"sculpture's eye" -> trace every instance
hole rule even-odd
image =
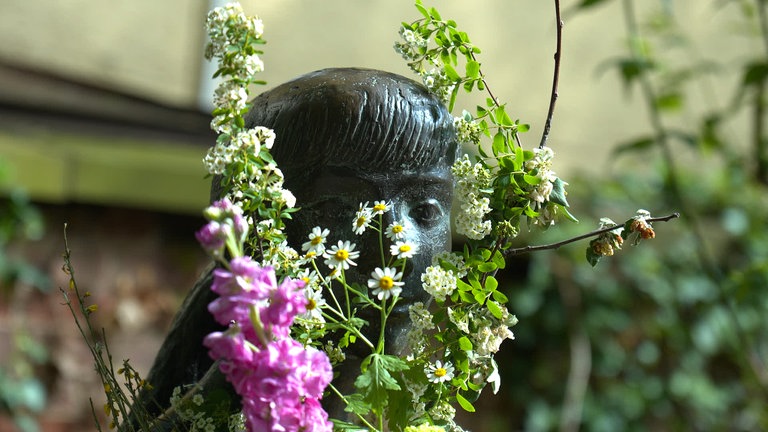
[[[437,200],[432,199],[421,203],[412,208],[409,213],[409,217],[421,226],[427,227],[431,227],[436,225],[443,219],[444,215],[442,208]]]

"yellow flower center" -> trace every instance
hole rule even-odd
[[[402,253],[405,253],[411,250],[411,246],[407,244],[404,244],[399,247],[399,251]]]
[[[312,251],[309,251],[305,256],[306,259],[310,259],[315,257],[316,256],[316,252]]]
[[[403,230],[403,226],[399,225],[394,225],[392,228],[392,232],[396,234],[401,233]]]
[[[334,258],[338,261],[344,261],[348,259],[349,257],[349,253],[347,250],[343,249],[338,249],[334,255]]]
[[[379,281],[379,287],[383,290],[390,290],[394,285],[394,280],[389,276],[382,276]]]
[[[444,368],[437,368],[434,373],[436,377],[442,377],[446,375],[447,374],[447,370]]]
[[[360,227],[366,224],[367,218],[363,216],[361,216],[356,220],[356,224],[359,228]]]
[[[315,246],[323,242],[323,237],[319,236],[315,236],[310,242],[312,246],[313,245]]]
[[[310,280],[310,278],[308,277],[302,277],[301,279],[305,284],[309,284]]]
[[[373,206],[374,211],[379,211],[381,212],[386,211],[386,205],[384,204],[377,204]]]
[[[306,307],[307,310],[310,311],[316,308],[317,306],[316,301],[315,303],[314,299],[308,299],[308,301]]]

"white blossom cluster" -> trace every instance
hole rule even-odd
[[[256,16],[247,16],[239,3],[234,2],[220,8],[215,8],[209,12],[206,21],[206,26],[210,41],[205,50],[205,56],[208,60],[225,55],[231,47],[238,47],[242,45],[243,35],[248,35],[258,39],[262,37],[264,30],[263,21]],[[246,55],[238,53],[222,65],[241,72],[245,78],[263,70],[264,65],[258,55]]]
[[[171,406],[174,409],[181,421],[185,423],[190,432],[215,432],[215,423],[213,417],[206,417],[205,411],[199,408],[204,402],[204,398],[202,394],[198,393],[190,398],[186,395],[182,395],[182,388],[178,386],[173,389],[170,400]]]
[[[394,46],[396,52],[400,54],[406,61],[413,61],[418,59],[422,55],[421,51],[427,46],[428,41],[419,34],[411,30],[404,27],[401,27],[399,32],[400,36],[403,40],[403,42],[396,42]]]
[[[219,140],[216,145],[210,148],[203,160],[204,166],[209,173],[215,175],[219,175],[224,173],[226,166],[234,162],[238,157],[242,158],[241,163],[250,155],[255,156],[259,154],[262,146],[268,149],[271,149],[275,139],[275,134],[271,129],[259,126],[251,129],[238,131],[227,140]]]
[[[441,302],[445,301],[446,297],[450,296],[457,287],[456,277],[452,271],[441,268],[443,267],[433,265],[426,268],[425,271],[421,276],[422,286],[424,290],[437,300]]]
[[[553,183],[557,178],[554,172],[551,170],[554,153],[551,148],[545,146],[533,149],[534,157],[525,163],[525,168],[528,173],[537,177],[540,179],[539,184],[535,185],[529,194],[529,198],[534,202],[534,210],[544,207],[544,203],[548,201],[553,188]]]
[[[463,117],[454,117],[454,126],[457,136],[458,143],[466,143],[479,144],[481,129],[479,125],[474,120],[468,120]]]
[[[421,277],[422,285],[423,289],[438,301],[442,302],[453,293],[457,286],[457,280],[467,275],[467,269],[463,259],[460,255],[449,252],[441,252],[432,257],[432,266],[427,267]],[[445,269],[440,264],[441,260],[451,264],[456,270]]]
[[[264,29],[263,22],[257,17],[247,17],[239,3],[230,3],[223,7],[214,9],[209,12],[206,22],[206,26],[210,41],[206,46],[205,57],[210,60],[215,58],[218,62],[218,72],[220,77],[228,77],[220,83],[214,94],[215,116],[211,124],[212,129],[219,133],[229,134],[232,130],[229,122],[236,115],[247,109],[247,85],[254,81],[254,75],[264,70],[264,64],[257,52],[249,48],[253,40],[261,40]]]
[[[431,92],[437,96],[445,103],[449,101],[456,84],[450,79],[435,59],[427,58],[428,63],[436,66],[428,71],[423,67],[424,57],[428,43],[419,33],[401,26],[399,33],[402,40],[395,43],[394,46],[395,51],[399,54],[407,61],[410,68],[422,78],[423,83],[428,89]]]
[[[467,154],[454,163],[451,169],[455,183],[455,192],[460,208],[455,220],[456,232],[466,236],[471,239],[479,240],[490,234],[492,227],[491,221],[485,219],[486,215],[491,212],[490,201],[483,190],[489,188],[491,181],[491,173],[480,163],[472,164]]]
[[[421,302],[416,302],[409,307],[409,315],[411,324],[406,335],[406,342],[410,352],[409,357],[412,358],[421,355],[428,346],[428,341],[427,332],[435,328],[432,321],[433,317],[425,305]]]
[[[476,313],[472,316],[472,324],[475,328],[475,331],[469,334],[475,353],[480,356],[491,356],[498,351],[502,342],[507,339],[514,339],[514,335],[509,327],[517,322],[517,318],[509,314],[505,306],[497,304],[502,313],[501,319],[497,319],[484,309],[480,312]]]
[[[261,39],[264,29],[262,21],[256,17],[247,17],[238,3],[231,3],[223,7],[213,9],[208,15],[206,25],[210,40],[206,50],[206,58],[218,61],[218,74],[225,79],[214,92],[215,116],[211,124],[212,129],[221,135],[215,144],[207,153],[203,160],[206,170],[213,175],[228,175],[227,197],[247,214],[255,213],[254,208],[267,203],[289,209],[295,206],[297,200],[291,192],[283,188],[284,176],[273,162],[262,159],[261,152],[271,150],[276,138],[274,131],[266,127],[243,128],[241,119],[248,107],[248,85],[255,82],[255,75],[264,69],[263,63],[253,45]],[[258,239],[269,239],[268,246],[262,245],[261,264],[289,274],[298,272],[299,253],[288,246],[281,228],[271,219],[255,220],[249,215],[247,221]]]
[[[447,75],[442,68],[433,68],[428,71],[424,70],[418,71],[423,83],[431,93],[435,94],[444,103],[448,103],[455,87],[455,83],[449,79]]]

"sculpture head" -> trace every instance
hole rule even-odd
[[[392,203],[392,211],[385,214],[384,226],[397,219],[406,229],[408,240],[418,245],[419,253],[410,260],[403,279],[405,283],[400,302],[387,328],[388,347],[403,332],[408,322],[408,306],[417,301],[427,302],[430,296],[422,289],[420,277],[433,255],[450,247],[450,208],[452,196],[452,180],[450,169],[458,151],[453,124],[453,118],[438,99],[416,82],[394,74],[375,70],[346,68],[321,70],[300,77],[264,93],[255,99],[246,120],[248,127],[263,126],[275,129],[276,139],[271,153],[285,176],[285,187],[294,194],[301,209],[286,226],[289,241],[297,251],[315,225],[330,229],[329,245],[341,240],[351,240],[362,253],[357,265],[346,272],[347,281],[365,284],[374,268],[381,266],[378,250],[378,237],[369,232],[357,237],[352,230],[353,218],[361,203],[386,200]],[[378,332],[376,319],[370,319],[371,332]]]
[[[406,78],[385,72],[360,69],[328,69],[305,75],[262,94],[253,101],[253,107],[245,120],[248,127],[263,126],[274,129],[277,136],[271,153],[285,175],[285,187],[293,192],[301,209],[286,227],[289,240],[297,251],[313,227],[320,226],[332,230],[330,241],[353,240],[363,252],[356,266],[346,272],[347,280],[364,284],[381,260],[377,252],[378,240],[370,231],[361,237],[352,232],[352,219],[361,202],[383,200],[391,202],[393,210],[386,214],[385,226],[396,219],[407,229],[408,240],[418,245],[419,253],[412,258],[403,280],[405,284],[398,307],[387,323],[386,336],[388,352],[400,354],[398,340],[409,324],[408,306],[417,301],[427,302],[429,296],[421,287],[420,277],[435,253],[448,249],[450,242],[450,211],[452,184],[450,168],[458,152],[452,118],[441,102],[420,85]],[[212,269],[200,279],[188,296],[158,354],[147,378],[153,387],[141,391],[139,401],[149,414],[160,415],[175,387],[197,382],[215,366],[201,342],[206,335],[222,328],[211,317],[206,306],[217,296],[211,289]],[[344,405],[338,398],[328,397],[322,401],[333,418],[345,419]],[[346,363],[340,367],[359,371],[361,359],[371,352],[348,350]],[[234,391],[220,374],[212,374],[203,391],[225,387],[234,396]],[[333,381],[344,394],[352,389],[356,373],[347,373]],[[379,335],[378,319],[362,316],[371,324],[367,331],[371,335]],[[211,193],[213,200],[221,197],[221,180],[215,177]],[[167,417],[156,430],[170,430],[174,420]],[[136,426],[136,417],[129,420]]]

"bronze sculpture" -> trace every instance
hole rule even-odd
[[[398,339],[403,336],[409,322],[408,306],[416,301],[427,302],[430,296],[421,288],[420,276],[435,254],[450,247],[450,210],[452,191],[450,168],[458,152],[452,117],[439,100],[420,85],[404,77],[376,70],[344,68],[322,70],[305,75],[262,94],[254,100],[246,121],[248,127],[263,126],[274,129],[277,136],[272,154],[286,178],[285,187],[293,192],[301,209],[287,225],[286,232],[292,245],[297,248],[315,225],[332,229],[330,241],[351,240],[363,251],[357,266],[347,271],[347,281],[363,284],[378,263],[378,239],[368,233],[359,238],[352,233],[352,218],[360,203],[382,199],[391,202],[393,211],[387,214],[384,225],[398,219],[410,233],[408,240],[418,245],[420,253],[411,259],[403,277],[405,284],[401,299],[385,330],[388,352],[400,355]],[[208,313],[207,306],[216,296],[210,291],[211,275],[209,270],[185,300],[147,378],[153,388],[141,396],[150,416],[159,416],[167,405],[174,387],[196,383],[214,364],[202,344],[203,337],[210,332],[221,330]],[[359,368],[359,362],[368,352],[353,345],[342,368]],[[323,402],[332,417],[343,417],[343,407],[331,397]],[[333,382],[343,391],[350,391],[356,373],[349,373]],[[365,332],[378,335],[378,320],[363,316],[370,323]],[[218,179],[214,179],[211,197],[217,200],[221,194]],[[219,375],[210,386],[228,387]]]

